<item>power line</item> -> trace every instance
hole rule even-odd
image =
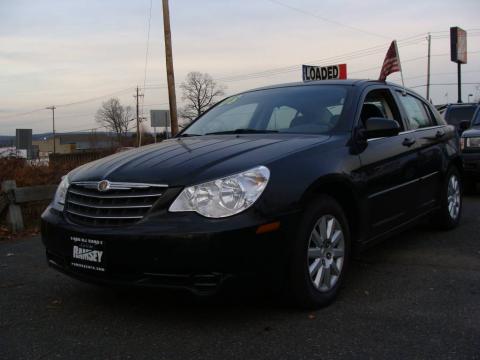
[[[85,132],[97,130],[104,128],[106,129],[106,127],[104,126],[99,126],[101,127],[96,127],[84,129],[73,130],[57,131],[57,133],[58,135],[76,133]]]
[[[45,109],[43,108],[38,108],[40,109],[36,109],[29,111],[25,112],[17,113],[10,115],[6,115],[0,116],[0,120],[3,119],[7,119],[13,117],[19,117],[29,115],[37,112],[42,111]]]
[[[440,83],[430,84],[430,86],[446,86],[453,85],[457,86],[459,84],[456,82],[452,83]],[[462,85],[478,85],[480,82],[480,81],[478,82],[462,82]],[[413,86],[409,86],[409,88],[414,88],[425,87],[426,85],[427,84],[423,84],[421,85]]]
[[[80,132],[85,132],[105,128],[107,132],[111,132],[113,131],[108,131],[107,128],[109,126],[100,126],[96,127],[86,128],[74,130],[65,130],[57,131],[58,134],[64,134]],[[133,118],[128,120],[129,123],[135,121],[135,118]],[[134,124],[132,128],[132,129],[136,127],[136,124]]]
[[[133,89],[130,87],[125,89],[116,91],[111,93],[92,98],[87,99],[75,102],[65,104],[57,105],[57,107],[66,107],[83,104],[86,103],[91,102],[115,95],[122,93],[130,92]]]
[[[128,92],[132,90],[132,87],[130,87],[125,89],[114,92],[96,97],[69,103],[61,104],[55,106],[58,108],[70,107],[71,106],[83,104],[90,102],[91,102],[122,93]],[[44,108],[39,108],[41,109],[35,109],[30,111],[1,116],[0,115],[0,120],[14,118],[29,115],[44,110]]]
[[[381,69],[381,66],[375,66],[377,67],[373,67],[355,71],[349,73],[351,74],[355,74],[370,71]],[[418,57],[405,59],[402,60],[402,63],[414,62],[415,61],[421,60],[427,58],[427,56],[422,56]],[[448,53],[442,53],[440,54],[433,54],[430,56],[435,57],[439,57],[451,55]],[[473,52],[468,52],[468,54],[473,54],[480,53],[480,51],[471,51]],[[410,79],[414,79],[412,78],[407,78],[404,80]],[[431,74],[434,75],[438,75],[439,73],[435,74]],[[422,76],[420,77],[426,77],[426,75]],[[470,72],[474,72],[476,71],[472,71]]]
[[[313,63],[321,65],[332,62],[346,61],[385,52],[385,48],[390,44],[383,44],[377,46],[340,55],[321,59],[313,60],[303,63]],[[298,71],[298,69],[302,64],[293,65],[267,70],[251,73],[239,75],[215,78],[216,81],[228,82],[253,79],[256,78],[276,75],[289,72]],[[417,35],[397,42],[401,43],[400,47],[404,47],[418,44],[427,40],[421,35]]]
[[[430,75],[455,75],[458,73],[456,72],[444,72],[440,73],[433,73]],[[422,78],[426,77],[426,75],[417,75],[419,76],[408,77],[410,78],[405,78],[405,80],[410,80]],[[462,71],[462,75],[464,73],[480,73],[480,71]]]
[[[286,4],[277,0],[266,0],[275,4],[299,13],[303,14],[321,21],[326,22],[352,30],[357,32],[361,32],[366,34],[372,36],[383,38],[387,38],[389,37],[372,32],[367,31],[353,26],[342,23],[341,22],[317,15],[303,9]]]
[[[235,81],[248,80],[296,71],[301,64],[282,67],[250,73],[216,78],[216,81],[230,82]],[[384,52],[385,48],[388,44],[383,44],[372,47],[318,60],[309,61],[308,63],[317,63],[324,64],[328,62],[339,61],[346,61],[373,55]],[[107,94],[74,102],[57,105],[58,109],[87,103],[111,96],[131,91],[132,87],[124,89]],[[418,44],[425,41],[425,34],[418,34],[399,40],[399,47],[404,47]],[[0,116],[0,120],[4,120],[19,117],[30,115],[44,110],[43,106],[42,108],[34,109],[29,111]],[[148,62],[148,56],[149,50],[147,46],[146,55],[146,63],[144,75],[144,85],[143,90],[148,89],[166,89],[168,86],[162,86],[146,85],[146,74]],[[440,35],[443,33],[448,33],[449,31],[435,31],[431,34],[440,34],[432,36],[432,38],[448,38],[450,34]],[[474,29],[466,29],[468,36],[480,36],[480,28]],[[147,44],[148,46],[149,40],[151,13],[151,6],[149,12],[149,23],[147,37]],[[378,69],[378,67],[351,72],[351,74]],[[403,62],[418,60],[426,57],[420,57],[418,58],[403,60]],[[444,56],[449,54],[436,54],[435,56]],[[267,0],[269,1],[279,3],[277,0]],[[480,51],[475,51],[468,54],[478,53]],[[145,105],[142,102],[142,113]]]
[[[386,47],[391,43],[387,43],[372,47],[351,52],[340,55],[322,59],[313,60],[303,63],[317,63],[320,65],[326,64],[328,62],[341,61],[345,61],[373,55],[384,52]],[[289,72],[298,71],[298,67],[303,64],[297,64],[289,66],[272,69],[251,73],[220,77],[213,80],[217,81],[228,82],[254,79],[257,78],[277,75]],[[427,41],[426,34],[417,34],[397,41],[398,46],[403,48],[403,47],[420,44]],[[475,31],[480,29],[467,29],[467,31]],[[472,36],[479,36],[480,34],[473,33]],[[266,0],[271,1],[273,0]]]

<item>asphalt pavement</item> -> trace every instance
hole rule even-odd
[[[465,198],[463,219],[460,228],[449,232],[434,231],[424,223],[367,251],[352,263],[348,277],[338,299],[331,306],[315,312],[301,311],[248,287],[240,287],[227,295],[206,299],[197,299],[187,294],[158,291],[113,290],[96,287],[73,280],[47,267],[40,237],[0,242],[0,359],[298,359],[480,359],[480,196]]]

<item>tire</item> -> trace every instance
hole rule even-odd
[[[438,212],[434,216],[434,221],[438,228],[445,230],[449,230],[458,226],[461,218],[463,200],[462,197],[463,192],[462,185],[462,181],[459,172],[455,167],[451,167],[447,173],[444,180],[441,191],[440,208]],[[455,189],[455,182],[457,187]]]
[[[338,202],[328,195],[321,195],[314,199],[306,209],[297,232],[292,249],[289,273],[289,288],[290,296],[299,307],[311,309],[327,306],[335,298],[343,281],[348,263],[351,247],[349,226],[344,212]]]

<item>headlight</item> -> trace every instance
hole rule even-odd
[[[185,188],[172,204],[168,210],[172,212],[194,211],[201,215],[211,218],[222,218],[237,214],[249,208],[260,196],[264,190],[268,182],[270,175],[269,169],[264,166],[259,166],[250,170],[201,184],[192,186]]]
[[[52,207],[57,210],[59,211],[63,211],[64,210],[65,200],[68,188],[70,184],[69,181],[68,175],[62,177],[62,180],[57,189],[52,203]]]
[[[470,138],[466,138],[465,143],[465,147],[480,147],[480,137],[472,137]]]

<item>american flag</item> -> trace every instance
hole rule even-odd
[[[399,57],[397,51],[396,41],[394,40],[391,44],[388,50],[383,63],[379,78],[380,81],[385,81],[388,75],[394,72],[401,71]]]

